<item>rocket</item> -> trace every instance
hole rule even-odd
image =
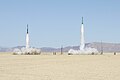
[[[27,29],[26,40],[26,49],[30,48],[29,47],[29,36],[28,27],[28,23],[27,25]]]
[[[84,29],[83,20],[83,16],[82,18],[82,23],[80,33],[81,37],[80,40],[81,38],[80,45],[80,50],[84,50],[85,46],[84,33]]]
[[[28,23],[27,25],[27,35],[28,33]]]

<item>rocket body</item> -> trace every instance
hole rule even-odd
[[[27,29],[26,40],[26,49],[30,48],[29,47],[29,35],[28,30],[28,26],[27,24]]]
[[[84,50],[85,46],[84,33],[84,29],[83,20],[83,16],[82,19],[81,32],[80,31],[81,35],[81,39],[80,43],[81,41],[80,46],[80,50]]]

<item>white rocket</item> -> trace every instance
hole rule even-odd
[[[84,30],[83,21],[83,16],[82,19],[81,32],[80,31],[81,35],[81,41],[80,46],[80,50],[84,50],[85,46],[84,34]]]
[[[28,27],[28,23],[27,25],[27,29],[26,40],[26,49],[30,48],[29,47],[29,38]]]

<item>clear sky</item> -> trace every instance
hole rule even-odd
[[[66,46],[79,45],[80,43],[80,32],[81,20],[82,16],[84,17],[85,37],[85,41],[88,42],[99,42],[102,40],[103,42],[120,43],[120,0],[0,0],[0,46],[7,47],[11,47],[25,45],[26,28],[27,24],[29,24],[30,42],[31,46],[34,47],[60,47],[61,45]]]

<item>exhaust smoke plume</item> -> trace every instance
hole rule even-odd
[[[19,49],[15,48],[17,49],[14,49],[13,53],[17,55],[17,54],[20,55],[37,55],[41,53],[41,50],[40,49],[32,48],[28,47],[30,46],[29,43],[29,37],[28,26],[27,24],[27,28],[26,41],[26,48],[22,47],[24,48]]]
[[[80,50],[77,50],[71,49],[67,52],[70,54],[97,54],[98,52],[98,50],[94,48],[90,48],[89,46],[89,48],[85,47],[84,33],[84,29],[83,20],[83,16],[82,19],[82,24],[80,32],[81,34],[81,41],[79,42],[81,42],[80,46]]]

